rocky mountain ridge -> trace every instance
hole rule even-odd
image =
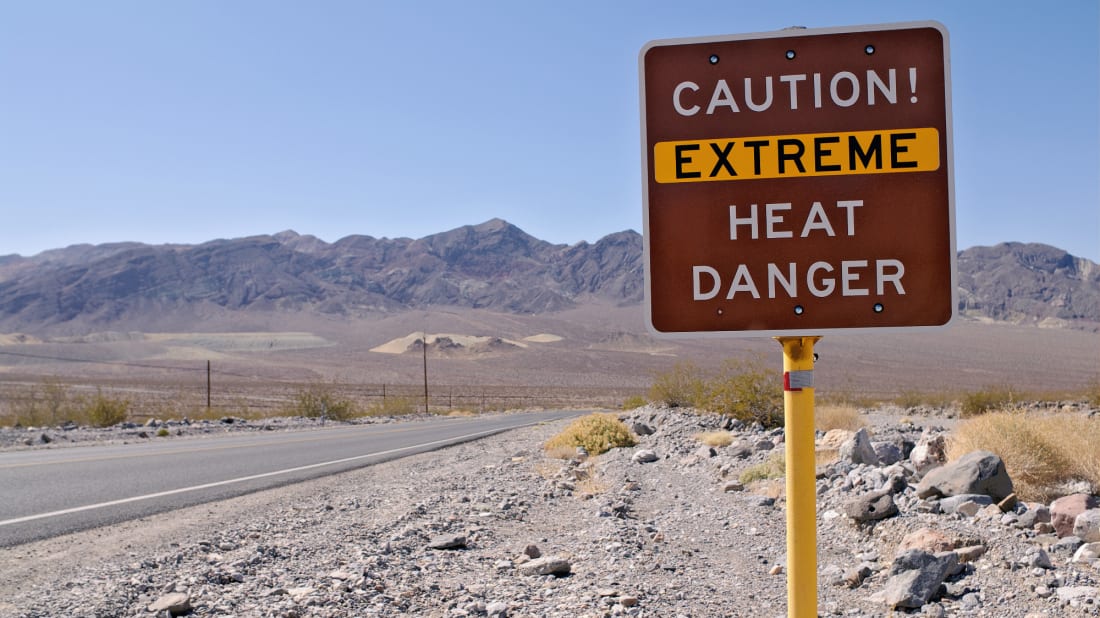
[[[630,230],[608,235],[594,243],[554,244],[536,238],[504,220],[495,219],[416,239],[351,235],[331,243],[292,231],[191,245],[148,245],[137,243],[78,245],[30,256],[0,256],[0,332],[42,332],[94,330],[117,325],[140,328],[156,316],[173,315],[195,323],[213,314],[259,315],[274,312],[309,312],[334,317],[358,317],[435,306],[479,308],[514,314],[536,314],[558,311],[594,300],[629,306],[643,301],[642,235]],[[970,317],[1009,322],[1100,329],[1100,266],[1047,245],[1006,243],[959,252],[960,311]]]

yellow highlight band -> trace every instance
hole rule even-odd
[[[654,147],[655,180],[659,183],[673,183],[742,180],[844,175],[936,171],[940,165],[940,143],[938,130],[933,127],[885,130],[754,137],[720,138],[701,140],[659,142]]]

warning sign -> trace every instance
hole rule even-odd
[[[922,22],[838,29],[797,29],[762,34],[650,42],[640,53],[640,69],[644,186],[647,314],[650,328],[659,334],[682,335],[716,334],[750,336],[824,333],[834,330],[943,326],[955,316],[956,288],[948,42],[946,30],[938,23]]]

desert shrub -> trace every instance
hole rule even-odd
[[[166,437],[170,435],[170,433],[168,429],[164,428],[160,428],[156,433],[156,436],[161,437]]]
[[[391,396],[370,405],[365,414],[367,416],[402,416],[416,413],[419,409],[417,400],[406,397],[393,397]]]
[[[651,386],[649,396],[650,400],[663,403],[671,407],[691,407],[698,404],[704,391],[706,381],[700,369],[691,362],[678,362],[668,371],[657,375]]]
[[[785,455],[783,450],[776,450],[771,453],[765,461],[747,468],[740,474],[739,478],[740,482],[747,484],[753,482],[780,478],[785,476]]]
[[[1059,487],[1068,481],[1085,480],[1091,483],[1094,490],[1100,489],[1100,456],[1095,445],[1100,443],[1100,419],[1071,414],[1040,414],[1009,411],[988,413],[965,421],[956,428],[949,441],[948,454],[951,460],[977,449],[992,451],[1003,460],[1019,497],[1024,500],[1046,502],[1059,496]]]
[[[547,441],[544,448],[547,453],[564,451],[567,446],[574,452],[576,447],[582,447],[591,455],[599,455],[613,448],[634,446],[636,442],[633,435],[624,423],[613,414],[601,413],[593,413],[577,419],[568,425],[564,430]]]
[[[766,427],[783,426],[784,403],[781,372],[765,367],[760,361],[726,361],[720,373],[705,382],[701,399],[696,405],[712,412],[730,416],[748,423],[759,422]]]
[[[127,419],[130,405],[129,401],[105,395],[98,389],[96,395],[83,403],[81,414],[82,420],[95,427],[109,427],[123,422]]]
[[[694,407],[733,417],[748,423],[760,422],[767,427],[781,426],[783,422],[783,398],[781,372],[767,368],[760,360],[732,360],[724,363],[720,369],[709,374],[690,362],[677,363],[671,370],[656,376],[650,390],[650,399],[674,407]]]
[[[1006,387],[987,387],[978,391],[970,392],[964,394],[960,403],[960,414],[964,419],[1003,409],[1010,405],[1019,398],[1012,390]]]
[[[645,397],[638,395],[637,395],[626,398],[623,402],[621,406],[623,410],[630,410],[642,407],[648,403]]]
[[[59,381],[52,379],[46,379],[34,390],[21,397],[13,398],[10,403],[10,424],[26,427],[58,425],[70,419],[74,412],[72,408],[72,401],[65,386]]]
[[[866,426],[866,421],[859,413],[858,409],[853,406],[829,405],[815,406],[815,429],[826,432],[832,429],[842,429],[855,431]]]
[[[356,407],[352,401],[339,397],[332,388],[324,384],[313,384],[299,391],[296,395],[293,407],[293,414],[309,418],[324,418],[336,420],[347,420],[357,416]]]
[[[712,431],[710,432],[702,432],[694,434],[694,438],[705,445],[713,447],[723,447],[732,444],[733,437],[731,433],[727,431]]]

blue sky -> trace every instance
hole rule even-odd
[[[792,25],[820,27],[935,19],[947,26],[951,37],[958,248],[1012,241],[1048,243],[1100,262],[1100,50],[1100,4],[1094,0],[1036,2],[678,1],[616,3],[591,0],[484,2],[96,1],[44,1],[0,4],[0,254],[30,254],[72,244],[124,241],[191,243],[292,229],[331,241],[350,234],[418,237],[499,216],[551,242],[572,243],[642,226],[637,54],[652,39],[770,31]]]

